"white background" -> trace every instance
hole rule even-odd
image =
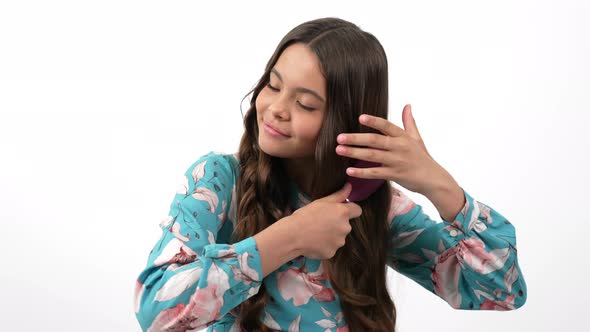
[[[141,331],[133,313],[133,285],[160,233],[159,222],[167,215],[169,205],[187,167],[208,151],[236,152],[243,129],[240,107],[243,96],[254,86],[280,39],[294,26],[317,17],[333,16],[352,21],[378,38],[388,54],[390,84],[390,121],[401,127],[402,106],[409,102],[429,152],[474,197],[507,217],[516,227],[520,263],[529,291],[525,307],[509,312],[458,311],[408,279],[391,271],[392,296],[398,308],[398,331],[580,331],[587,325],[590,290],[587,271],[589,230],[588,197],[590,136],[587,132],[590,115],[590,5],[588,1],[394,1],[384,2],[264,1],[243,3],[182,1],[5,1],[0,4],[0,250],[0,325],[4,331]],[[439,220],[435,208],[423,195],[408,193],[433,218]],[[249,98],[241,104],[244,114]]]

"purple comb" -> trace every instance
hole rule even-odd
[[[351,192],[349,196],[344,202],[348,202],[352,201],[355,202],[364,200],[376,191],[385,181],[384,179],[371,179],[359,178],[348,175],[347,182],[351,183],[352,187]],[[358,168],[363,168],[378,167],[382,164],[364,160],[358,160],[353,163],[353,167]]]

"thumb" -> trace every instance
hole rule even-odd
[[[343,202],[350,194],[352,187],[352,186],[349,182],[345,182],[344,186],[337,191],[323,198],[326,200],[333,202]]]
[[[407,104],[404,108],[402,115],[402,119],[404,127],[404,129],[408,135],[415,139],[420,140],[421,140],[421,137],[414,117],[411,111],[411,105]]]

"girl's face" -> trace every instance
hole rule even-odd
[[[294,159],[307,159],[314,156],[316,141],[324,118],[326,101],[325,80],[321,73],[319,61],[316,55],[302,43],[295,43],[286,48],[282,53],[271,71],[269,84],[262,89],[256,99],[257,120],[259,129],[258,144],[265,153],[276,157]],[[265,123],[287,135],[279,136],[267,130]]]

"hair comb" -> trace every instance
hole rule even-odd
[[[351,183],[352,187],[351,192],[348,197],[344,202],[356,202],[361,201],[366,199],[374,193],[385,181],[384,179],[370,179],[354,177],[349,175],[347,179],[347,182]],[[353,167],[358,168],[365,168],[378,167],[383,164],[364,160],[357,160],[353,163]]]

